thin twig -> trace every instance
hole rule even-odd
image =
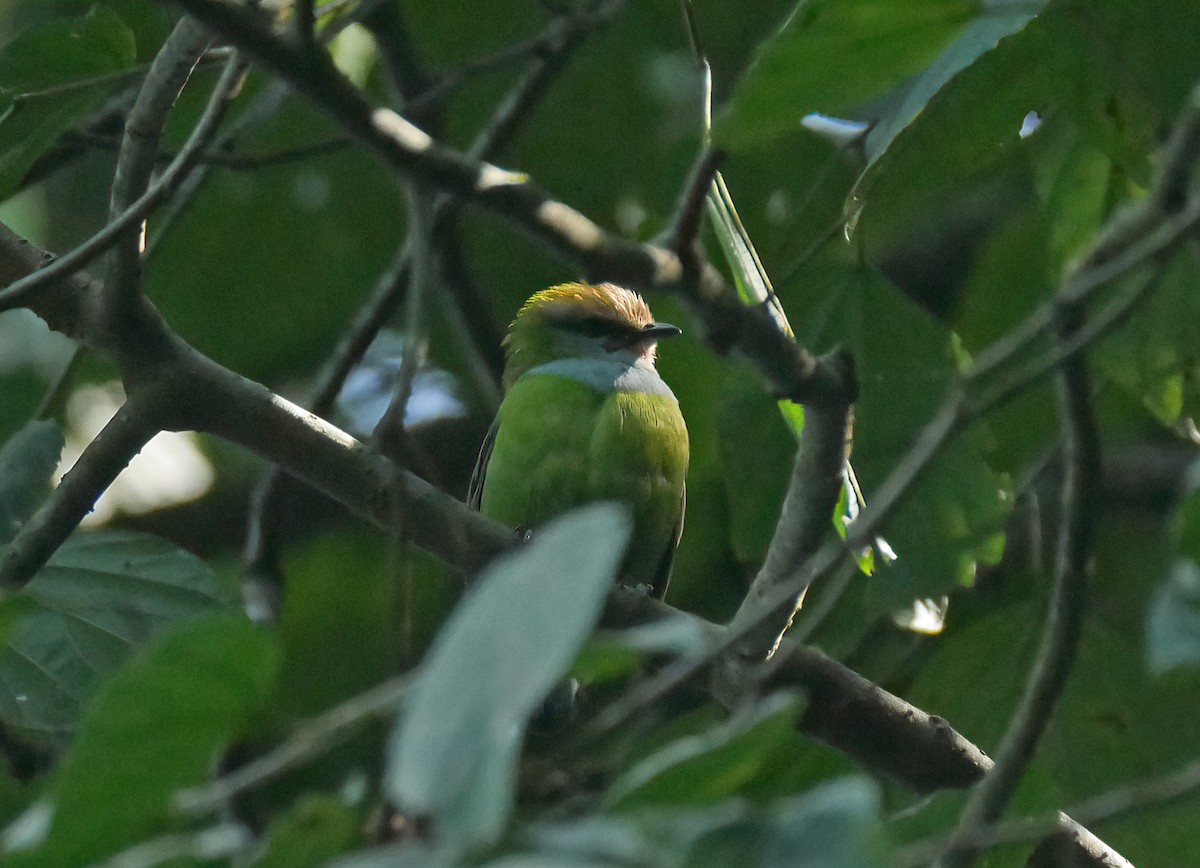
[[[1064,820],[1091,827],[1166,805],[1200,794],[1200,761],[1195,761],[1174,772],[1115,788],[1070,807],[1066,812],[1056,812],[1040,816],[1026,816],[980,826],[962,838],[963,844],[982,849],[1036,841],[1063,831]],[[893,856],[895,868],[913,868],[930,863],[949,843],[945,836],[915,842],[897,851]]]
[[[1000,744],[993,769],[973,791],[961,815],[953,842],[939,863],[946,868],[971,868],[979,854],[977,849],[961,843],[961,838],[1002,815],[1026,770],[1064,688],[1075,659],[1082,630],[1087,580],[1098,505],[1097,491],[1101,467],[1100,443],[1085,360],[1081,353],[1065,358],[1056,377],[1064,435],[1063,456],[1062,510],[1056,572],[1041,642],[1018,708],[1014,712]],[[1057,319],[1060,341],[1066,343],[1079,329],[1079,314],[1073,307],[1063,306]]]
[[[218,143],[196,158],[194,165],[221,168],[236,172],[254,171],[292,163],[345,150],[353,142],[345,136],[335,136],[314,142],[262,153],[233,153],[221,150],[222,144]],[[117,150],[120,143],[113,137],[77,131],[67,134],[70,141],[107,151]],[[168,164],[177,157],[178,152],[159,148],[154,158],[156,163]]]
[[[152,178],[159,144],[167,118],[176,100],[212,39],[208,29],[187,18],[180,20],[155,57],[126,121],[110,194],[109,220],[115,220],[141,196],[145,194]],[[116,319],[123,319],[141,291],[141,271],[142,227],[140,222],[121,233],[113,242],[115,256],[105,284],[105,299],[108,315]],[[226,94],[219,91],[215,99],[223,103]]]
[[[685,185],[675,210],[674,220],[666,235],[667,245],[676,251],[683,260],[692,255],[698,239],[701,225],[716,173],[724,155],[717,149],[706,147],[701,152],[693,168],[691,176]]]
[[[227,95],[242,75],[244,66],[236,57],[228,62],[209,102],[178,156],[163,173],[159,180],[117,217],[81,245],[42,268],[11,284],[0,293],[0,311],[29,305],[32,298],[41,288],[60,280],[83,268],[114,244],[123,233],[138,223],[170,194],[192,166],[192,162],[207,144],[223,113]]]
[[[372,720],[388,716],[396,712],[414,676],[411,672],[382,683],[332,708],[309,721],[298,724],[290,737],[270,752],[215,780],[176,793],[172,800],[173,810],[186,817],[197,817],[222,810],[236,797],[310,761],[345,741],[355,729]]]

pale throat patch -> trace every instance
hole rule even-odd
[[[545,375],[556,375],[577,381],[603,392],[618,391],[642,393],[674,398],[674,394],[650,361],[640,358],[634,361],[618,359],[592,359],[569,358],[555,360],[533,367],[522,375],[521,379],[532,376]]]

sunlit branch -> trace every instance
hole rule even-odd
[[[639,290],[658,289],[679,292],[703,322],[710,342],[721,353],[736,348],[753,363],[776,395],[799,401],[845,394],[845,383],[777,328],[763,310],[741,306],[712,265],[705,262],[695,280],[688,280],[677,254],[664,248],[630,241],[606,232],[588,217],[545,193],[526,176],[472,160],[435,142],[423,131],[389,109],[375,107],[324,58],[300,57],[257,19],[236,8],[206,0],[177,0],[178,5],[230,39],[311,99],[352,135],[382,158],[393,171],[412,182],[430,186],[492,212],[579,267],[590,280],[610,280]]]

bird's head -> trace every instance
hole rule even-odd
[[[612,284],[565,283],[537,292],[521,308],[511,326],[504,343],[506,353],[505,386],[509,386],[527,370],[553,360],[575,358],[615,359],[632,364],[643,360],[651,364],[655,362],[658,342],[665,338],[681,334],[681,330],[672,325],[656,322],[644,300],[634,292]]]

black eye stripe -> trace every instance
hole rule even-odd
[[[559,324],[561,328],[587,337],[594,338],[610,337],[623,338],[634,336],[636,333],[609,319],[598,317],[587,317],[579,319],[562,320]]]

